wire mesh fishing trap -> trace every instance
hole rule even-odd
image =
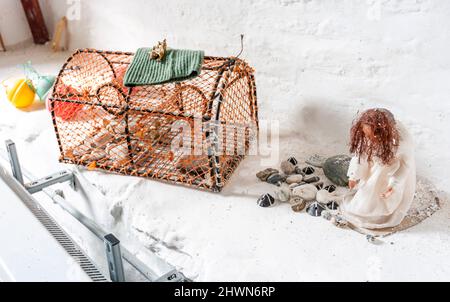
[[[123,86],[123,77],[133,58],[133,53],[82,49],[75,52],[64,64],[57,77],[49,104],[61,156],[59,161],[85,166],[91,170],[100,169],[123,174],[153,178],[219,192],[248,152],[257,134],[258,126],[256,91],[253,70],[244,60],[236,58],[205,57],[199,76],[185,81],[156,85],[129,87]]]

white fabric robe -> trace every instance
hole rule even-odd
[[[416,182],[416,171],[414,153],[414,144],[411,136],[402,124],[397,121],[397,126],[400,136],[399,146],[393,163],[389,165],[384,165],[377,159],[373,159],[371,163],[362,157],[359,163],[357,156],[353,157],[350,163],[348,174],[349,179],[359,181],[356,187],[343,197],[340,208],[341,213],[349,222],[358,227],[369,229],[377,229],[398,226],[406,215],[412,203],[414,197]],[[393,193],[389,198],[383,199],[380,195],[386,192],[389,186],[393,186]]]

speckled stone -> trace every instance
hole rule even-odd
[[[347,174],[351,158],[346,155],[338,155],[328,158],[323,165],[323,170],[325,175],[330,181],[339,186],[348,186],[348,179]]]
[[[297,196],[292,196],[289,202],[291,205],[292,210],[295,212],[300,212],[305,208],[306,204],[306,202],[301,198]]]
[[[294,188],[300,185],[298,184],[300,183],[291,183],[293,184],[289,184],[289,188],[293,189]]]
[[[333,216],[331,220],[330,220],[335,226],[343,228],[347,226],[348,224],[348,223],[344,218],[339,215],[335,215],[337,216]]]
[[[326,157],[320,156],[322,155],[315,154],[311,156],[304,162],[312,166],[319,167],[317,168],[322,168],[325,161],[326,161]]]
[[[279,188],[275,190],[275,195],[278,200],[282,202],[288,202],[291,194],[291,191],[288,185],[284,183],[282,183]]]
[[[367,236],[366,234],[366,240],[371,243],[375,243],[376,241],[376,237],[372,235],[368,234]]]
[[[288,161],[282,161],[280,167],[281,171],[287,175],[290,175],[294,173],[295,171],[295,165]]]
[[[315,199],[316,197],[317,189],[314,185],[310,184],[305,184],[295,187],[292,191],[292,195],[298,196],[307,201],[310,201]]]
[[[302,199],[300,198],[298,202],[294,204],[291,205],[291,207],[292,211],[297,212],[302,212],[306,205],[306,202]]]
[[[334,197],[333,195],[326,190],[324,189],[322,189],[318,191],[316,195],[316,199],[319,203],[324,204],[326,204],[331,201]]]
[[[327,220],[331,220],[332,216],[331,212],[326,210],[327,211],[322,211],[321,216],[323,218]]]
[[[303,175],[299,174],[293,174],[295,175],[291,175],[287,177],[286,182],[288,184],[298,183],[302,182],[303,178]]]
[[[289,200],[289,203],[292,205],[296,204],[302,201],[304,201],[303,199],[298,196],[292,195],[291,196]]]
[[[256,172],[256,177],[262,181],[266,181],[269,176],[273,174],[279,173],[280,172],[276,169],[271,168],[267,168],[267,169],[260,171],[257,174]]]

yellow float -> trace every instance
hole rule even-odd
[[[19,78],[21,79],[8,80],[3,82],[2,85],[5,87],[8,100],[17,108],[24,108],[30,106],[34,102],[35,96],[35,92],[30,86],[25,78]]]

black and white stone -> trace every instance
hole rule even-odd
[[[298,162],[296,158],[295,157],[291,157],[286,160],[295,166],[299,163]]]
[[[286,180],[286,176],[284,176],[278,173],[276,173],[269,176],[266,181],[271,184],[279,186],[280,184]]]
[[[328,192],[332,193],[336,191],[336,186],[334,185],[328,185],[323,188],[324,189],[328,191]]]
[[[338,203],[335,201],[333,200],[329,202],[328,201],[327,205],[326,205],[329,210],[337,210],[339,207]]]
[[[257,204],[262,207],[268,207],[272,206],[275,202],[275,198],[271,195],[267,193],[262,195],[261,195],[259,199],[257,200]]]
[[[306,210],[308,214],[312,216],[317,217],[321,216],[321,214],[325,209],[325,207],[321,205],[321,204],[317,202],[313,202],[308,206]]]
[[[318,190],[319,190],[323,189],[324,183],[322,182],[317,182],[319,183],[314,183],[314,184]]]
[[[308,167],[304,167],[302,170],[302,172],[306,175],[310,175],[314,173],[315,171],[315,169],[311,166],[306,166]]]

